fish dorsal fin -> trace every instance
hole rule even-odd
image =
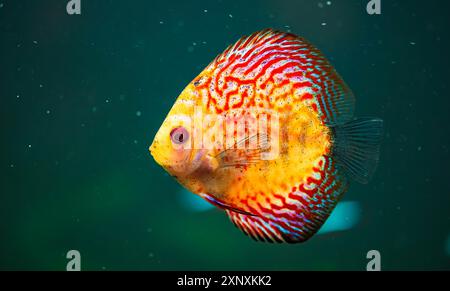
[[[315,169],[315,174],[308,179],[309,182],[300,184],[299,187],[286,195],[276,195],[270,198],[270,203],[265,205],[255,206],[259,210],[248,207],[253,213],[259,213],[257,215],[250,216],[227,209],[227,214],[236,227],[252,238],[259,241],[274,242],[282,242],[295,243],[304,242],[316,233],[324,223],[348,187],[347,179],[340,171],[331,157],[324,156],[320,168]]]
[[[348,121],[353,117],[355,105],[355,98],[351,90],[320,50],[303,38],[295,36],[296,40],[305,46],[298,50],[302,58],[307,60],[301,63],[304,73],[304,78],[313,84],[314,98],[317,108],[325,124],[329,126],[333,126],[342,124]]]
[[[265,62],[269,63],[268,58],[276,58],[295,63],[297,68],[289,74],[294,87],[301,92],[302,88],[296,88],[295,86],[305,87],[302,84],[311,84],[311,92],[314,98],[315,107],[321,116],[324,123],[330,126],[340,125],[348,121],[353,117],[355,100],[353,93],[323,54],[323,53],[306,40],[293,34],[271,29],[265,29],[243,37],[235,43],[227,48],[222,54],[218,55],[212,63],[216,67],[221,66],[224,68],[230,68],[245,67],[244,74],[250,73],[252,68]]]
[[[343,124],[348,121],[353,117],[355,104],[355,97],[350,89],[330,64],[325,65],[318,65],[317,70],[322,72],[322,76],[318,77],[318,79],[312,82],[321,82],[322,91],[315,95],[315,99],[319,110],[325,124],[332,126]]]
[[[257,48],[278,41],[282,38],[287,36],[289,34],[282,32],[278,31],[268,28],[263,30],[255,32],[248,36],[241,37],[238,41],[233,44],[228,46],[224,51],[215,58],[213,62],[219,63],[227,59],[231,56],[236,55],[243,57],[246,56],[242,53],[248,53],[247,57],[251,58],[255,54],[258,52]],[[254,52],[249,50],[254,49]]]

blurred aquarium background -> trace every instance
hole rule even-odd
[[[0,270],[66,270],[66,252],[72,249],[81,251],[81,270],[366,270],[366,253],[373,249],[381,251],[381,270],[450,270],[449,84],[449,22],[450,4],[446,1],[382,1],[382,14],[370,16],[365,12],[368,0],[186,1],[81,1],[82,15],[67,15],[65,0],[35,1],[0,0],[0,96],[1,100],[0,201]],[[149,154],[148,147],[167,112],[180,92],[213,58],[241,36],[269,27],[290,31],[306,38],[322,50],[353,90],[357,98],[356,116],[378,116],[384,119],[386,128],[380,164],[373,180],[367,185],[352,184],[344,199],[320,233],[304,244],[276,245],[255,242],[235,228],[223,212],[207,205],[197,197],[185,191],[155,163]]]

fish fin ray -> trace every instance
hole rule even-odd
[[[308,57],[314,65],[313,73],[309,73],[308,76],[314,85],[312,86],[320,90],[314,94],[315,103],[324,122],[327,126],[334,126],[342,124],[352,119],[354,113],[355,103],[355,98],[353,93],[343,79],[320,50],[303,38],[298,37],[308,48]]]
[[[224,168],[225,167],[244,166],[256,163],[262,160],[261,154],[268,150],[269,148],[268,138],[266,134],[260,133],[242,139],[238,141],[230,147],[220,152],[216,157],[219,163],[219,166]],[[253,148],[246,148],[247,144],[253,144],[256,146]]]
[[[326,65],[322,70],[326,73],[322,76],[323,81],[321,94],[317,94],[315,98],[318,105],[317,107],[324,119],[324,123],[329,126],[334,126],[342,124],[348,121],[353,117],[355,104],[355,98],[351,90],[335,70],[330,65]]]
[[[337,127],[333,128],[335,144],[333,152],[336,160],[350,178],[364,184],[368,183],[375,170],[379,160],[379,154],[383,131],[383,121],[378,118],[359,118]]]

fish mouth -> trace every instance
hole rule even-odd
[[[158,155],[156,154],[157,144],[156,146],[155,142],[151,142],[153,143],[149,146],[149,151],[151,156],[152,156],[156,163],[162,166],[161,162],[158,158]]]
[[[149,151],[155,162],[165,170],[170,173],[181,173],[186,172],[185,167],[179,166],[181,165],[190,163],[189,162],[189,156],[184,157],[184,159],[180,161],[171,161],[171,160],[163,150],[162,152],[160,146],[156,141],[152,141],[154,142],[149,146]]]

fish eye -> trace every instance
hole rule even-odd
[[[172,130],[170,134],[171,141],[175,144],[182,144],[186,142],[189,138],[189,134],[185,128],[181,126],[173,129]]]

